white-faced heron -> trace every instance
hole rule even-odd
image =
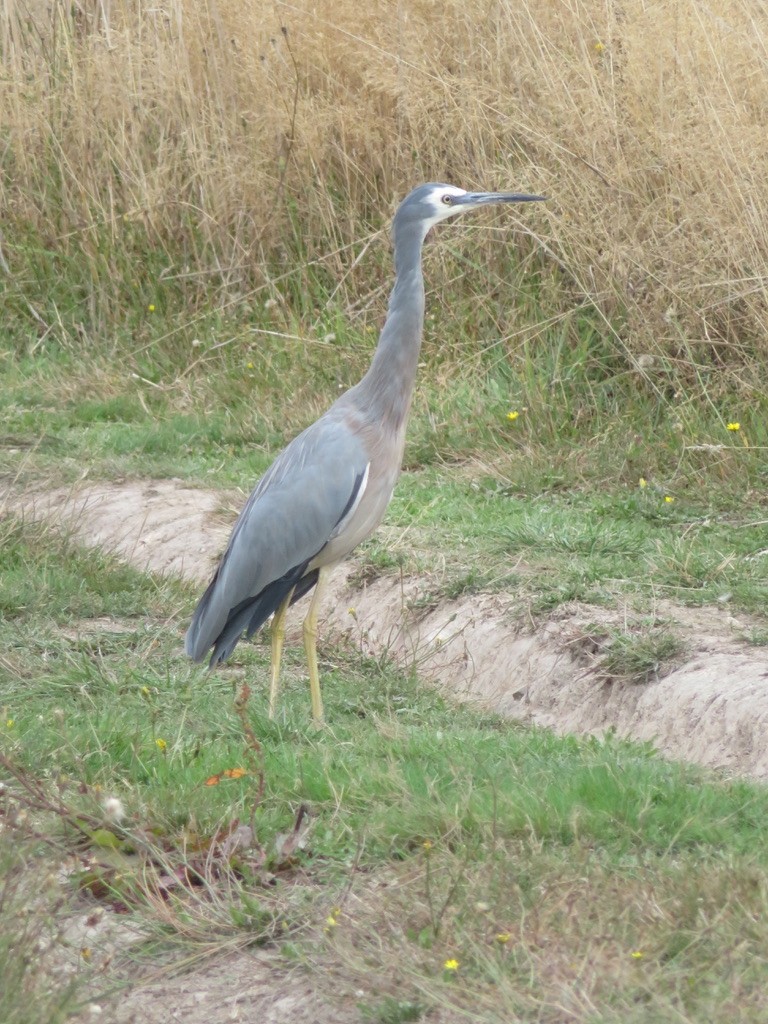
[[[193,660],[201,661],[212,646],[211,667],[227,659],[243,634],[250,638],[273,614],[269,714],[275,714],[286,608],[316,586],[303,627],[314,720],[323,721],[316,648],[318,612],[324,585],[333,568],[378,526],[388,505],[401,468],[407,423],[422,338],[425,300],[421,262],[423,243],[429,229],[440,221],[478,207],[501,203],[537,201],[545,197],[523,194],[469,192],[447,184],[431,183],[418,186],[399,205],[392,227],[396,276],[386,319],[372,362],[365,376],[283,450],[252,492],[234,527],[224,555],[195,612],[186,637],[186,651]]]

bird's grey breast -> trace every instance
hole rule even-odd
[[[314,564],[330,564],[345,557],[379,525],[386,511],[399,475],[403,454],[405,434],[405,422],[400,429],[393,429],[385,422],[377,421],[356,405],[353,401],[340,404],[339,412],[346,429],[360,444],[367,462],[364,484],[356,498],[355,506]]]

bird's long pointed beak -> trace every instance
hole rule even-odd
[[[514,203],[540,201],[546,201],[548,197],[536,195],[519,193],[468,192],[454,199],[454,203],[462,205],[469,205],[473,206],[503,203]]]

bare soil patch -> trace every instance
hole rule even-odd
[[[460,699],[479,703],[512,718],[565,732],[596,733],[614,730],[620,735],[651,742],[665,755],[761,779],[768,778],[768,653],[739,639],[751,623],[732,617],[726,609],[657,605],[656,616],[671,621],[687,640],[685,660],[663,677],[640,683],[607,677],[593,651],[594,628],[621,627],[630,612],[568,604],[534,627],[524,626],[511,613],[511,600],[499,594],[472,595],[426,608],[419,606],[426,591],[425,581],[384,577],[355,586],[354,560],[338,572],[326,603],[326,626],[376,655],[385,651],[405,667],[416,665],[420,674]],[[81,542],[113,552],[141,569],[186,576],[207,583],[227,539],[233,516],[223,510],[240,506],[240,500],[171,480],[93,484],[26,495],[9,501],[10,506],[36,518],[57,522]],[[294,609],[294,628],[303,613]]]
[[[110,1024],[229,1024],[233,1022],[267,1024],[292,1024],[297,1021],[311,1021],[320,1024],[359,1024],[360,1014],[357,1005],[368,993],[351,987],[343,978],[326,975],[318,977],[301,966],[287,967],[286,959],[273,949],[224,948],[216,957],[206,952],[162,965],[162,958],[137,976],[136,962],[131,959],[131,948],[140,946],[146,935],[127,918],[98,907],[72,917],[63,928],[63,937],[70,952],[69,959],[57,966],[60,975],[83,972],[83,949],[88,951],[88,969],[92,974],[92,990],[107,989],[104,997],[95,996],[80,1019],[106,1021]],[[98,986],[99,977],[109,980],[109,985]]]
[[[344,992],[344,985],[331,988],[336,979],[326,978],[320,979],[302,969],[286,970],[285,961],[274,953],[241,951],[208,962],[181,976],[173,975],[136,986],[110,1015],[110,1024],[170,1024],[177,1021],[186,1024],[230,1024],[234,1022],[252,1022],[260,1024],[293,1024],[298,1021],[311,1021],[317,1024],[359,1024],[360,1014],[356,1004],[364,993]]]

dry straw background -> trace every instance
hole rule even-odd
[[[163,250],[198,283],[211,274],[223,289],[254,288],[280,257],[339,250],[337,276],[350,266],[348,247],[386,222],[398,197],[420,180],[444,179],[470,187],[527,189],[550,194],[552,201],[517,237],[522,253],[538,253],[549,314],[581,304],[595,308],[612,326],[623,350],[732,369],[765,355],[768,344],[768,4],[763,0],[419,0],[256,2],[252,0],[80,0],[72,4],[5,0],[0,17],[0,160],[5,260],[14,272],[14,247],[29,239],[87,263],[95,286],[120,273],[120,239]],[[196,300],[210,296],[201,283]]]

